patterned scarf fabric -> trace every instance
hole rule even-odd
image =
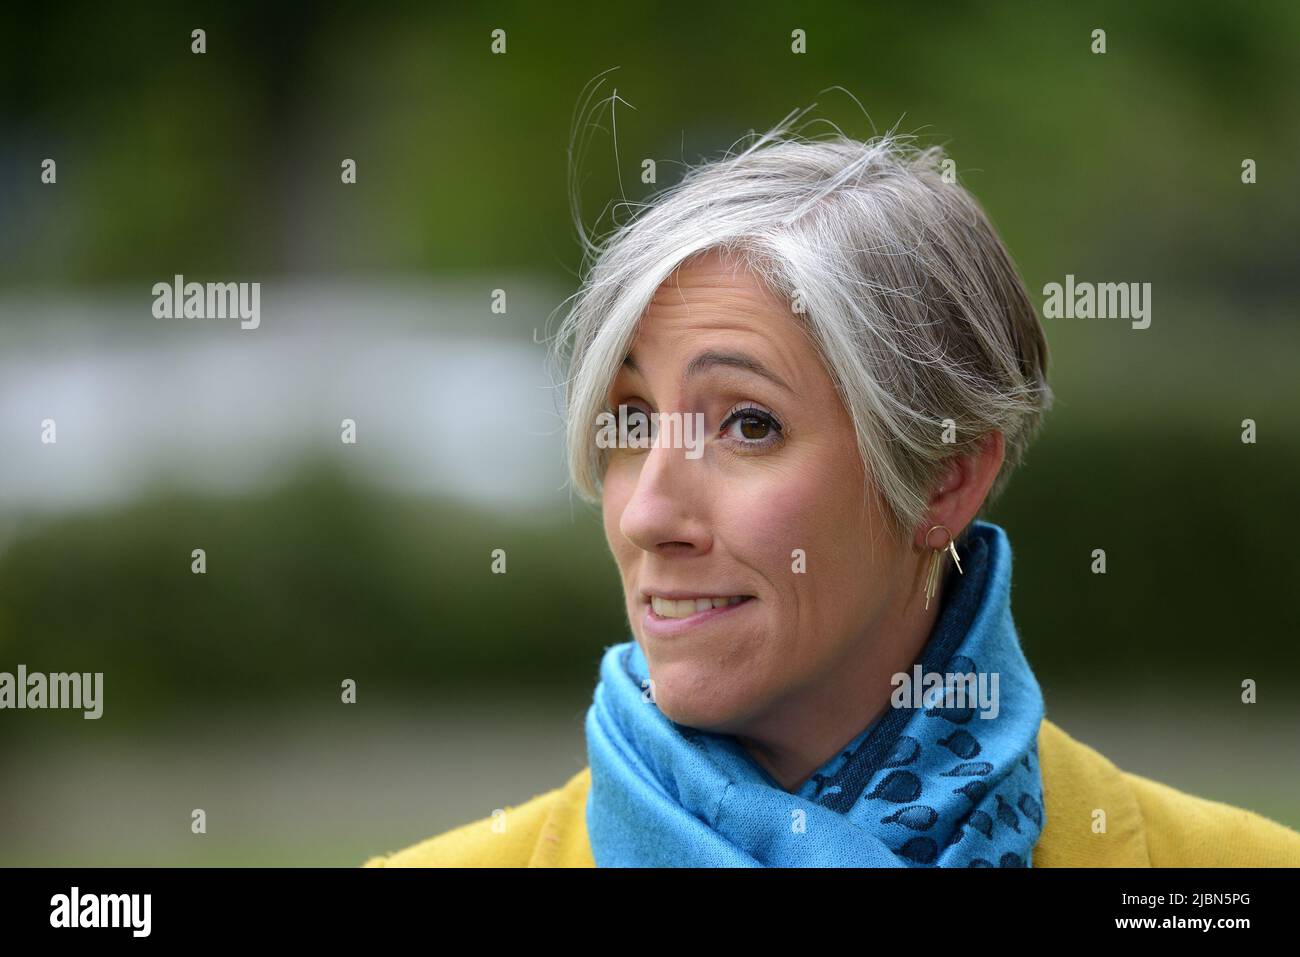
[[[952,677],[945,686],[913,681],[913,690],[896,689],[891,706],[793,793],[782,789],[734,738],[683,726],[667,719],[649,699],[647,662],[635,641],[606,648],[586,725],[591,782],[586,811],[589,838],[597,866],[696,866],[1027,867],[1045,821],[1036,745],[1044,705],[1039,686],[1021,650],[1010,609],[1011,549],[1004,531],[997,525],[976,521],[958,549],[964,575],[950,574],[936,626],[908,678],[929,675],[969,676],[960,698]],[[985,697],[970,695],[982,678]]]

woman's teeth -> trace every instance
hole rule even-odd
[[[739,604],[749,596],[716,597],[678,600],[672,600],[651,596],[651,605],[655,615],[666,618],[682,618],[714,608]]]

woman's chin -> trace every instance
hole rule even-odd
[[[717,734],[725,734],[732,733],[732,729],[739,725],[732,714],[719,712],[716,708],[702,707],[703,708],[683,707],[670,710],[661,709],[665,716],[679,725]]]
[[[726,693],[720,693],[718,687],[696,682],[679,683],[670,677],[654,679],[655,703],[666,717],[677,724],[717,733],[730,733],[744,724],[744,717],[752,711],[752,702],[735,687],[728,688]]]

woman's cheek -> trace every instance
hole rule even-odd
[[[770,479],[746,490],[746,494],[733,496],[729,523],[736,532],[744,536],[749,545],[742,551],[755,555],[773,556],[772,561],[784,563],[789,572],[797,558],[793,551],[800,548],[809,559],[820,548],[825,536],[821,517],[826,497],[831,490],[817,470],[807,467],[792,467],[771,475]]]

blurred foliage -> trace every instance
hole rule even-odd
[[[197,499],[160,493],[122,511],[63,517],[19,537],[0,556],[0,659],[36,671],[76,669],[106,672],[106,723],[120,728],[181,708],[301,699],[337,700],[340,680],[355,677],[367,702],[422,698],[449,692],[571,694],[593,685],[600,648],[629,637],[618,578],[595,512],[576,504],[572,516],[539,518],[471,512],[460,506],[376,496],[321,467],[259,499]],[[1183,683],[1233,699],[1244,677],[1292,683],[1300,661],[1289,594],[1300,571],[1300,557],[1286,545],[1270,503],[1288,500],[1300,471],[1300,448],[1278,443],[1251,446],[1192,434],[1109,431],[1065,440],[1048,434],[991,518],[1007,527],[1014,551],[1013,604],[1026,652],[1045,686],[1095,681],[1165,693]],[[189,545],[207,549],[208,574],[191,574]],[[66,713],[31,713],[24,729],[67,721]],[[1108,574],[1091,574],[1092,548],[1106,548]],[[494,548],[507,550],[507,574],[489,571]]]
[[[1300,86],[1293,82],[1300,4],[1279,0],[1236,7],[1207,0],[1175,4],[954,2],[931,7],[854,3],[708,5],[592,5],[586,10],[527,3],[319,5],[305,2],[178,4],[153,0],[121,8],[94,3],[6,5],[0,16],[0,282],[85,282],[171,274],[366,273],[541,269],[571,275],[579,259],[565,190],[570,124],[585,83],[612,67],[597,95],[624,101],[590,119],[600,126],[583,161],[581,205],[585,223],[627,218],[610,203],[644,198],[656,187],[640,183],[642,159],[656,158],[662,187],[690,164],[728,148],[749,129],[765,129],[790,111],[818,101],[807,135],[828,132],[830,122],[859,137],[894,126],[945,143],[1031,277],[1107,268],[1115,278],[1175,278],[1186,286],[1229,290],[1247,303],[1282,297],[1291,286],[1300,192],[1279,187],[1300,147]],[[39,162],[50,155],[61,163],[57,191],[38,184]],[[1260,187],[1242,189],[1239,162],[1248,155],[1260,163]],[[356,187],[339,188],[339,163],[348,156],[360,163]],[[190,53],[190,31],[207,30],[208,53]],[[507,54],[489,54],[490,33],[507,30]],[[807,31],[809,53],[790,53],[790,32]],[[1108,53],[1090,53],[1090,33],[1107,29]]]
[[[104,671],[107,694],[131,707],[106,707],[105,717],[128,722],[207,704],[272,706],[281,697],[338,701],[343,678],[354,678],[367,701],[464,689],[562,691],[594,682],[598,641],[621,641],[622,591],[594,515],[576,512],[573,523],[535,522],[523,515],[475,514],[461,506],[378,496],[321,466],[261,498],[200,499],[161,492],[121,511],[60,518],[0,554],[0,659],[36,671]],[[207,574],[191,573],[191,547],[206,549]],[[491,573],[493,549],[506,550],[506,574]]]
[[[0,286],[74,286],[168,276],[549,274],[570,284],[579,259],[565,188],[571,119],[585,83],[615,65],[597,94],[627,101],[588,120],[601,126],[582,162],[581,214],[589,228],[627,218],[610,204],[654,191],[639,178],[643,157],[659,161],[659,185],[816,99],[808,136],[837,126],[858,137],[894,126],[946,144],[1022,267],[1031,291],[1066,274],[1155,284],[1157,318],[1142,335],[1088,325],[1049,327],[1060,407],[994,516],[1008,527],[1016,557],[1015,610],[1031,660],[1046,681],[1172,681],[1195,674],[1234,695],[1239,677],[1294,674],[1296,553],[1287,544],[1284,507],[1297,485],[1295,346],[1293,297],[1300,195],[1288,181],[1300,144],[1300,86],[1293,81],[1300,3],[983,3],[901,4],[593,5],[584,12],[538,4],[449,5],[175,4],[5,5],[0,24]],[[335,697],[341,677],[356,677],[365,695],[423,695],[454,688],[589,686],[600,647],[627,636],[617,578],[594,514],[522,517],[377,494],[314,466],[293,483],[258,497],[212,500],[165,488],[126,508],[85,514],[3,516],[16,530],[0,557],[0,661],[40,670],[106,670],[111,699],[133,701],[131,713],[109,706],[105,720],[126,722],[207,699],[264,702],[268,694]],[[1261,417],[1261,444],[1242,446],[1234,431],[1244,415]],[[181,541],[208,549],[209,574],[193,576]],[[39,162],[59,159],[58,190],[38,185]],[[358,159],[358,185],[339,187],[341,158]],[[1092,548],[1107,548],[1110,574],[1088,573]],[[1242,158],[1259,161],[1259,186],[1240,184]],[[510,573],[487,573],[494,547],[507,548]],[[490,31],[508,30],[508,55],[489,55]],[[807,30],[810,54],[790,54],[790,30]],[[208,54],[189,52],[194,27],[207,30]],[[1109,34],[1104,57],[1088,51],[1095,27]],[[49,713],[24,722],[27,730],[67,717]],[[1183,304],[1214,325],[1184,323]]]

